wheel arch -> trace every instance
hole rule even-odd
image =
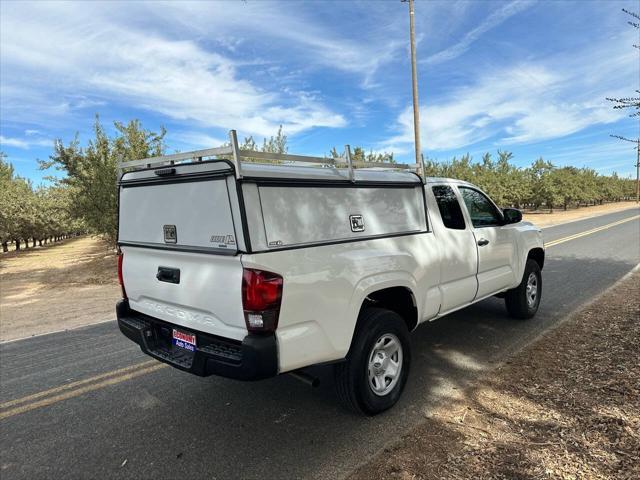
[[[421,311],[421,303],[424,299],[419,296],[416,279],[406,271],[390,271],[383,274],[369,276],[360,280],[355,288],[350,302],[348,318],[353,319],[350,340],[346,355],[351,348],[355,335],[360,324],[361,313],[363,309],[372,306],[388,309],[400,315],[405,322],[409,331],[413,330],[419,322]]]
[[[356,320],[351,335],[350,343],[348,351],[350,351],[357,331],[360,327],[363,316],[362,313],[366,308],[373,307],[385,309],[392,311],[397,314],[403,319],[408,331],[412,331],[417,326],[419,317],[418,302],[412,286],[404,284],[398,284],[394,285],[378,285],[378,288],[374,287],[370,288],[365,295],[363,295],[353,310]]]
[[[383,308],[397,313],[404,321],[409,331],[411,331],[418,325],[418,314],[417,301],[414,293],[411,288],[404,286],[394,286],[376,290],[368,294],[363,301],[358,314],[359,319],[363,310],[369,307]]]
[[[544,249],[540,247],[530,249],[527,256],[527,260],[531,259],[537,262],[540,267],[541,271],[543,269],[545,260],[545,253]]]

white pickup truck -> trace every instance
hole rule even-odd
[[[119,277],[124,298],[116,305],[119,329],[149,355],[184,371],[204,376],[213,374],[243,380],[255,380],[286,373],[309,379],[301,369],[317,364],[334,364],[337,395],[349,408],[372,416],[396,404],[406,382],[411,364],[410,330],[493,295],[504,296],[509,315],[522,319],[534,316],[540,304],[545,253],[540,230],[523,220],[518,209],[499,209],[486,194],[470,183],[444,178],[422,178],[407,165],[353,164],[348,146],[338,159],[308,157],[239,150],[233,130],[230,146],[121,163],[119,186]]]

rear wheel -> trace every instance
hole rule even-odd
[[[407,379],[411,361],[409,333],[404,320],[395,312],[378,308],[368,308],[362,312],[350,351],[345,362],[336,365],[335,370],[336,389],[339,398],[346,407],[354,411],[374,415],[390,408],[398,401]]]
[[[542,293],[542,279],[540,267],[536,261],[528,258],[521,283],[515,288],[506,292],[505,299],[506,308],[512,317],[520,319],[528,319],[534,317],[539,307]]]

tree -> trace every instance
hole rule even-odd
[[[35,215],[32,186],[31,182],[20,177],[15,177],[12,186],[9,190],[8,213],[13,218],[12,234],[17,250],[21,249],[21,241],[24,241],[24,247],[29,248],[28,241],[34,229]]]
[[[638,117],[638,122],[640,122],[640,90],[634,90],[638,97],[608,98],[606,99],[614,103],[613,109],[631,109],[636,111],[629,114],[629,117]],[[636,144],[636,202],[640,202],[640,137],[633,139],[628,138],[621,135],[612,134],[611,137],[624,141]],[[636,29],[640,30],[640,15],[634,12],[629,11],[623,8],[622,11],[632,17],[635,20],[629,20],[627,23]],[[640,45],[633,45],[633,47],[640,50]]]
[[[284,134],[282,125],[280,125],[276,135],[269,138],[264,137],[262,147],[259,147],[252,136],[245,137],[243,143],[239,145],[239,149],[242,150],[282,154],[287,153],[288,149],[287,141],[288,143],[287,135]],[[249,157],[243,157],[243,162],[248,162],[252,163],[257,162],[263,162],[266,160]],[[227,158],[226,154],[216,157],[219,158]],[[272,160],[273,163],[281,163],[277,160]],[[228,146],[231,144],[227,142],[223,146]]]
[[[564,210],[567,210],[569,206],[581,198],[581,190],[579,182],[579,171],[574,167],[564,167],[562,168],[552,170],[550,176],[553,189],[558,192],[558,197],[563,206]]]
[[[13,195],[12,188],[13,190],[14,171],[13,166],[5,161],[7,155],[3,152],[0,152],[0,240],[4,252],[8,251],[8,243],[12,238],[12,234],[15,229],[15,217],[13,214],[13,207],[12,203]]]
[[[265,137],[263,143],[262,150],[263,152],[285,154],[288,152],[287,139],[287,135],[284,134],[282,125],[280,125],[278,130],[275,136],[271,136],[268,141]]]
[[[68,189],[60,187],[48,186],[40,186],[34,189],[30,181],[15,175],[12,165],[4,160],[7,156],[0,152],[0,240],[3,252],[8,252],[8,242],[13,241],[17,250],[21,250],[22,246],[29,249],[29,240],[34,247],[38,241],[41,245],[48,238],[53,237],[58,238],[82,230],[82,225],[72,218],[69,212],[69,206],[71,202]]]
[[[356,146],[351,151],[351,158],[353,163],[363,163],[367,162],[374,163],[381,163],[383,162],[395,164],[394,153],[382,152],[375,152],[371,149],[367,154],[362,146]],[[335,146],[330,151],[330,158],[340,158],[344,155],[338,152]]]
[[[73,201],[71,205],[73,216],[83,219],[86,226],[90,232],[105,235],[109,241],[115,242],[117,231],[117,190],[115,186],[117,175],[117,163],[122,160],[133,160],[162,155],[164,151],[164,137],[166,132],[163,127],[158,134],[144,129],[138,120],[133,120],[126,124],[114,122],[116,134],[113,138],[109,138],[97,116],[93,128],[94,137],[84,148],[80,146],[78,135],[66,146],[60,139],[55,141],[54,152],[49,161],[40,161],[41,168],[45,169],[53,167],[66,173],[66,177],[57,181],[57,185],[68,186],[73,195]]]
[[[245,137],[243,144],[238,147],[243,150],[257,151],[258,149],[256,143],[251,135],[250,137]]]
[[[559,201],[558,187],[557,182],[554,182],[553,173],[555,166],[541,157],[532,164],[528,171],[531,184],[531,202],[536,209],[545,204],[552,212],[554,207]]]
[[[562,205],[566,208],[575,205],[616,201],[630,197],[632,185],[630,180],[619,178],[615,173],[610,176],[600,176],[593,169],[570,167],[556,168],[553,164],[541,158],[537,159],[529,168],[519,168],[512,163],[513,156],[511,152],[498,150],[497,154],[498,160],[494,161],[490,153],[485,153],[480,162],[474,162],[471,156],[467,154],[459,158],[455,157],[449,161],[440,162],[430,159],[425,160],[425,174],[430,177],[439,177],[454,178],[469,181],[479,186],[499,205],[520,207],[530,205],[537,209],[544,206],[552,210],[557,206]]]

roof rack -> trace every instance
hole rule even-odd
[[[263,152],[239,149],[236,131],[232,129],[229,133],[230,143],[220,147],[146,158],[138,160],[122,161],[117,164],[119,178],[126,171],[170,165],[188,161],[193,162],[200,162],[208,158],[216,158],[228,156],[235,168],[235,174],[238,179],[242,178],[242,159],[250,159],[255,163],[270,163],[274,161],[286,163],[290,162],[314,164],[335,168],[346,168],[349,180],[354,182],[354,168],[375,168],[387,170],[396,170],[413,171],[424,179],[424,164],[405,164],[382,162],[365,162],[352,160],[350,145],[346,145],[343,154],[339,157],[321,157]],[[255,162],[255,160],[264,160],[265,162]]]

